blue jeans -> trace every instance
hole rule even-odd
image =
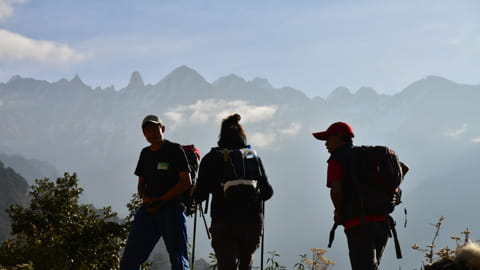
[[[172,270],[189,270],[188,251],[188,242],[186,224],[186,216],[182,210],[169,207],[166,207],[155,213],[150,213],[141,208],[135,213],[134,221],[131,228],[120,264],[120,270],[139,270],[141,265],[146,261],[155,246],[162,236],[169,255]]]

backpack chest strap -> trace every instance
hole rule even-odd
[[[257,181],[255,180],[241,179],[237,179],[239,180],[233,180],[227,181],[224,183],[222,183],[223,190],[224,192],[228,190],[228,188],[235,186],[241,185],[250,186],[256,189],[257,185]]]

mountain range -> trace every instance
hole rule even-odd
[[[57,172],[77,172],[85,192],[85,200],[99,207],[111,205],[121,214],[126,214],[125,205],[136,188],[136,179],[133,173],[141,148],[147,145],[140,128],[141,121],[146,114],[159,114],[166,125],[166,138],[184,144],[195,144],[205,154],[216,144],[221,119],[231,113],[240,112],[250,142],[262,158],[276,194],[266,207],[266,250],[275,250],[281,254],[281,262],[290,268],[298,259],[298,254],[309,252],[309,248],[326,246],[333,211],[325,183],[326,162],[328,154],[322,142],[313,139],[312,132],[326,129],[331,122],[346,121],[354,127],[356,145],[369,144],[387,145],[398,151],[399,157],[411,167],[404,184],[404,205],[408,210],[408,227],[399,231],[406,260],[395,261],[393,253],[386,255],[386,266],[407,269],[418,268],[424,257],[409,249],[410,245],[428,243],[433,235],[433,224],[441,214],[447,217],[447,232],[458,233],[467,227],[480,227],[480,218],[470,211],[479,186],[477,168],[479,158],[480,136],[479,114],[480,86],[460,84],[438,76],[431,76],[414,81],[402,91],[393,95],[380,94],[376,90],[365,87],[354,92],[344,87],[335,88],[327,97],[307,97],[302,91],[290,87],[274,88],[266,79],[258,78],[248,81],[232,73],[209,83],[196,71],[186,66],[180,66],[155,84],[145,84],[139,72],[134,72],[127,86],[120,89],[87,86],[78,75],[70,80],[63,79],[53,82],[15,76],[5,83],[0,83],[0,151],[8,155],[18,155],[52,164]],[[345,240],[339,236],[328,256],[337,261],[339,270],[347,263]],[[209,246],[205,238],[200,251],[206,259]],[[399,213],[397,217],[403,225],[404,215]]]
[[[25,179],[14,170],[10,167],[6,167],[0,160],[0,185],[3,187],[0,190],[0,209],[3,211],[0,211],[0,243],[8,238],[11,230],[10,223],[9,215],[6,211],[10,205],[17,204],[21,204],[25,203],[27,199],[27,195],[28,185]]]

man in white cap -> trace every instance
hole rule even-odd
[[[138,270],[142,264],[146,261],[159,239],[163,237],[165,245],[169,254],[172,270],[189,270],[187,243],[186,216],[180,200],[182,195],[192,184],[188,162],[182,147],[178,144],[170,142],[164,138],[165,127],[159,117],[155,115],[147,115],[142,122],[142,131],[150,145],[142,149],[135,171],[138,178],[138,192],[143,202],[142,206],[135,215],[120,265],[120,270]]]

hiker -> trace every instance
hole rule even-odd
[[[146,261],[159,239],[163,237],[164,242],[169,255],[172,270],[189,270],[187,243],[186,216],[180,202],[182,194],[192,185],[189,167],[185,153],[180,145],[169,141],[164,138],[165,127],[159,117],[155,115],[147,115],[142,122],[142,131],[150,145],[142,149],[135,171],[138,178],[138,193],[143,202],[141,207],[135,215],[120,264],[120,270],[138,270],[142,264]]]
[[[348,124],[344,122],[337,122],[330,125],[326,131],[312,133],[314,137],[319,140],[326,141],[325,145],[331,157],[328,159],[327,176],[327,187],[330,188],[330,195],[334,208],[334,224],[333,232],[337,225],[343,225],[348,244],[349,254],[351,266],[353,270],[370,270],[379,269],[380,260],[389,237],[393,231],[396,240],[396,232],[390,221],[391,217],[388,215],[389,210],[371,211],[367,200],[372,199],[362,195],[366,187],[358,187],[360,180],[355,180],[357,176],[354,175],[353,164],[353,150],[362,148],[353,147],[353,141],[354,133],[352,127]],[[408,167],[403,163],[398,166],[404,166],[403,171],[404,175]],[[397,253],[397,257],[401,258],[398,253],[400,249],[398,245]],[[332,234],[331,241],[333,241]]]
[[[207,200],[210,192],[213,196],[211,206],[211,223],[210,230],[212,238],[211,244],[215,252],[218,270],[230,270],[237,269],[244,270],[252,268],[254,253],[260,245],[263,229],[263,202],[271,198],[273,194],[273,190],[267,179],[261,160],[252,149],[247,147],[247,137],[244,129],[239,122],[242,117],[238,114],[234,114],[223,119],[218,143],[218,147],[212,148],[210,152],[202,158],[200,165],[194,196],[197,203]]]

